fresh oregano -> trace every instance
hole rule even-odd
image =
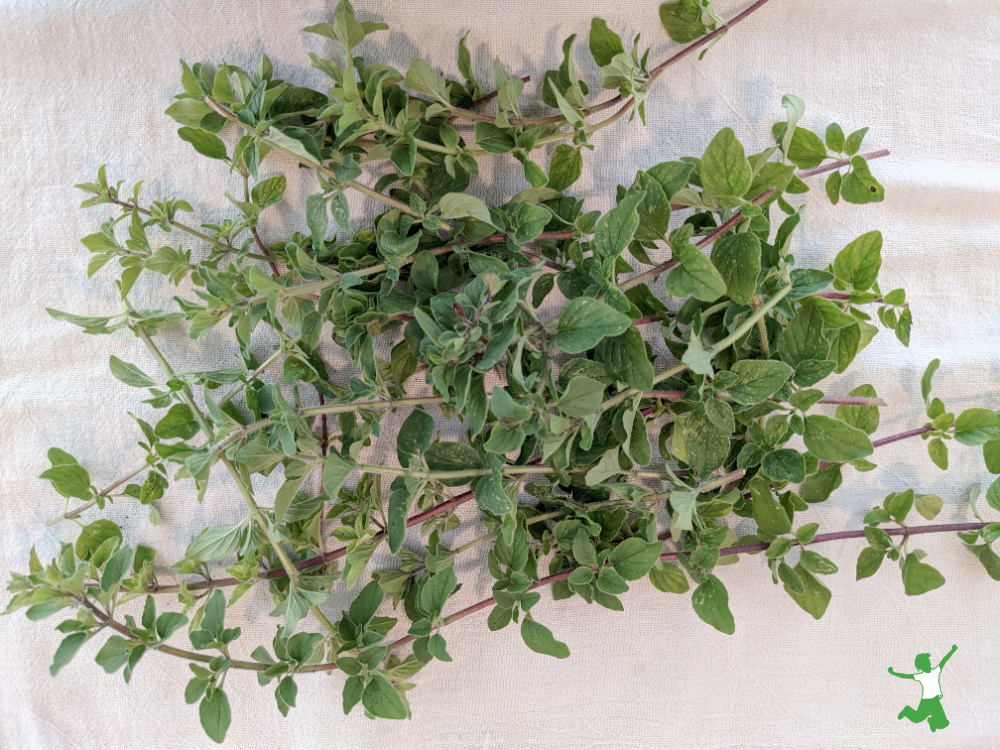
[[[160,364],[156,373],[111,356],[110,371],[123,384],[149,392],[147,420],[136,416],[146,462],[102,491],[73,456],[52,447],[45,473],[80,533],[46,566],[32,550],[27,574],[13,573],[10,606],[36,621],[69,609],[50,671],[54,675],[95,635],[104,639],[95,659],[109,673],[122,670],[127,682],[147,650],[186,659],[193,674],[184,694],[212,739],[221,743],[232,720],[224,680],[230,669],[255,670],[285,716],[296,704],[298,674],[343,671],[343,708],[375,717],[406,719],[413,677],[431,660],[450,661],[445,625],[483,610],[491,631],[516,624],[528,649],[563,659],[571,652],[541,615],[541,588],[620,611],[630,583],[646,577],[660,591],[691,594],[696,614],[725,634],[736,630],[727,590],[712,570],[739,554],[761,552],[774,581],[815,619],[825,614],[831,596],[820,577],[838,571],[814,546],[830,539],[865,538],[856,578],[872,577],[887,558],[899,564],[906,594],[921,594],[945,583],[909,537],[953,530],[997,580],[1000,560],[991,547],[1000,527],[979,517],[977,487],[969,500],[979,522],[910,527],[913,511],[931,521],[942,508],[941,498],[901,487],[866,515],[864,530],[824,533],[803,515],[838,489],[844,470],[870,471],[878,446],[919,435],[936,465],[947,469],[949,440],[982,448],[988,470],[1000,474],[1000,414],[980,407],[954,414],[932,393],[933,361],[920,383],[928,421],[905,432],[873,440],[883,404],[870,385],[831,397],[818,387],[831,373],[843,373],[878,331],[874,317],[906,346],[912,317],[902,288],[883,293],[878,283],[883,236],[872,229],[846,245],[829,268],[799,268],[788,248],[802,212],[791,202],[820,178],[832,204],[881,202],[884,192],[868,164],[888,151],[861,152],[867,127],[847,134],[834,122],[820,135],[801,126],[805,103],[787,94],[772,146],[750,155],[729,127],[706,139],[705,153],[651,165],[618,191],[611,211],[588,211],[570,191],[600,130],[627,115],[645,120],[648,93],[671,64],[708,45],[768,0],[760,0],[725,24],[707,0],[680,0],[660,5],[659,18],[673,41],[690,44],[655,67],[637,38],[628,46],[602,19],[593,19],[588,42],[603,88],[618,92],[600,103],[574,69],[574,35],[564,42],[562,65],[543,74],[540,97],[555,114],[525,114],[522,79],[495,60],[493,90],[476,80],[464,37],[457,48],[462,80],[451,80],[416,58],[405,72],[356,55],[356,47],[385,24],[356,20],[351,4],[341,0],[330,21],[305,30],[333,41],[337,55],[311,61],[332,80],[327,94],[278,79],[266,55],[253,70],[182,63],[181,92],[168,110],[183,141],[243,179],[242,194],[227,193],[233,217],[213,226],[188,219],[194,207],[177,197],[147,202],[100,170],[82,205],[120,208],[82,241],[91,253],[88,276],[116,261],[119,310],[105,317],[49,313],[92,334],[131,332]],[[161,582],[154,549],[128,540],[111,518],[77,519],[115,504],[139,502],[155,524],[172,482],[191,480],[209,503],[224,500],[208,486],[213,470],[233,477],[247,511],[241,522],[204,528],[172,567],[177,582]],[[237,367],[178,374],[154,343],[159,330],[184,325],[193,340],[222,323],[233,329]],[[299,231],[266,245],[258,229],[286,189],[285,167],[296,164],[317,174]],[[278,628],[272,643],[244,646],[226,608],[252,586],[267,583]],[[456,556],[486,544],[493,597],[455,611]],[[522,171],[527,187],[500,205],[487,205],[468,191],[483,159],[497,159]],[[174,310],[136,310],[128,293],[143,272],[186,284]],[[351,232],[346,192],[354,189],[383,205],[370,227]],[[328,336],[358,365],[349,376],[330,372],[317,347]],[[398,467],[364,463],[364,450],[380,439],[396,445]],[[257,498],[252,481],[280,469],[285,481],[269,505]],[[348,610],[331,619],[322,608],[334,587],[356,592]],[[446,540],[463,523],[481,523],[484,534],[456,548]],[[437,425],[447,418],[466,428],[464,442],[440,440]],[[399,564],[369,571],[370,557],[384,543]],[[396,434],[383,433],[382,418],[394,410],[408,414]],[[757,533],[737,538],[733,518],[753,518]],[[409,396],[407,383],[419,376],[434,395]],[[985,491],[986,504],[1000,511],[1000,479]],[[482,515],[463,521],[457,507],[474,500]],[[182,611],[164,610],[161,594],[176,595]],[[388,360],[377,355],[376,340],[394,342]],[[262,332],[280,341],[272,352],[261,352]],[[205,247],[195,252],[177,239],[186,235]],[[191,649],[175,646],[185,625]],[[397,617],[380,616],[387,596]]]

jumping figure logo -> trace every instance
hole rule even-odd
[[[906,706],[900,711],[897,718],[901,720],[905,718],[914,723],[920,723],[926,719],[932,732],[948,727],[949,722],[941,705],[942,694],[940,679],[942,669],[957,649],[957,645],[953,646],[936,667],[931,668],[930,653],[920,653],[915,659],[915,665],[919,671],[913,674],[899,673],[889,667],[888,672],[895,676],[920,682],[922,689],[921,701],[916,709]]]

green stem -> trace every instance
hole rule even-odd
[[[225,466],[235,482],[246,504],[250,510],[258,526],[271,546],[293,585],[299,581],[299,573],[281,545],[272,539],[269,532],[269,525],[257,505],[249,488],[244,483],[238,471],[226,456],[222,455],[220,460]],[[168,379],[174,379],[175,372],[141,324],[132,327],[137,336],[141,339],[158,363]],[[215,435],[213,430],[194,400],[189,386],[185,383],[180,392],[182,399],[189,408],[198,425],[210,440]],[[336,629],[316,605],[311,605],[310,610],[331,633],[336,633]],[[123,295],[121,300],[129,313],[135,312]],[[116,284],[120,292],[122,287]]]
[[[710,353],[713,358],[747,334],[751,328],[782,300],[792,289],[792,284],[787,284],[765,303],[754,311],[752,315],[731,334],[714,345]]]
[[[170,226],[202,240],[226,253],[237,252],[235,248],[189,226],[175,220],[169,220]],[[151,211],[133,203],[109,196],[109,202],[129,210],[134,210],[145,216],[152,216]],[[258,254],[249,253],[243,257],[264,261],[270,261],[274,258]]]

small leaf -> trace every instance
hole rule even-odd
[[[529,617],[525,617],[521,624],[521,636],[527,646],[534,652],[559,658],[566,658],[571,654],[566,644],[555,639],[552,633],[548,628]]]
[[[697,615],[704,621],[724,634],[731,635],[735,632],[735,622],[728,603],[729,598],[726,588],[716,576],[708,574],[703,581],[695,590],[692,596],[692,604]]]
[[[109,362],[111,372],[114,377],[129,386],[140,388],[147,388],[157,385],[156,381],[151,378],[144,373],[136,366],[125,362],[114,356],[111,356]]]
[[[919,560],[915,553],[911,553],[906,556],[902,570],[905,592],[909,596],[919,595],[941,587],[945,582],[944,577],[933,567]]]

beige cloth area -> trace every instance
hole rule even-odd
[[[544,595],[536,615],[569,645],[573,656],[563,662],[529,652],[513,627],[493,635],[482,614],[446,629],[453,664],[434,663],[418,675],[411,721],[391,723],[341,714],[342,674],[302,677],[296,709],[282,719],[270,689],[243,672],[226,680],[235,716],[227,747],[474,748],[984,748],[1000,746],[999,589],[953,534],[912,538],[948,580],[942,590],[908,598],[891,562],[871,580],[853,581],[859,540],[830,543],[819,550],[838,564],[829,612],[817,623],[774,585],[759,555],[717,571],[730,591],[737,633],[727,638],[697,619],[686,596],[664,594],[639,581],[624,598],[625,614]],[[929,359],[943,359],[934,390],[954,412],[972,405],[997,406],[1000,389],[1000,127],[1000,5],[994,0],[772,1],[698,60],[691,57],[668,71],[648,99],[649,126],[621,120],[597,134],[574,192],[595,208],[608,208],[617,183],[630,184],[636,170],[681,155],[700,155],[716,130],[730,125],[752,151],[768,146],[784,93],[796,93],[808,104],[802,124],[820,132],[834,119],[848,132],[870,124],[865,149],[889,147],[893,155],[871,165],[888,196],[882,204],[830,206],[816,180],[793,248],[802,265],[825,266],[849,240],[876,227],[885,233],[883,289],[906,285],[915,320],[909,349],[884,332],[827,391],[838,394],[870,382],[887,402],[878,437],[923,424],[919,379]],[[106,362],[113,354],[155,373],[155,365],[136,340],[89,336],[44,314],[46,306],[88,315],[115,312],[108,272],[86,279],[87,252],[78,241],[110,213],[106,207],[82,212],[73,183],[91,180],[102,162],[112,180],[144,180],[146,201],[172,195],[189,199],[200,223],[232,215],[222,191],[239,187],[221,164],[198,156],[163,111],[180,88],[179,58],[251,66],[266,49],[279,76],[322,89],[326,81],[308,65],[307,49],[331,55],[329,43],[300,29],[328,18],[334,0],[250,3],[213,0],[26,2],[3,1],[0,37],[0,125],[5,138],[0,168],[3,268],[0,308],[0,570],[25,569],[32,543],[44,560],[77,534],[74,525],[44,526],[62,504],[39,475],[51,445],[74,453],[103,487],[143,460],[129,412],[150,416],[141,394],[111,378]],[[178,659],[147,653],[128,686],[93,663],[102,634],[54,679],[48,674],[60,617],[33,625],[20,613],[0,620],[0,747],[22,750],[210,748],[183,690],[190,670]],[[535,101],[543,71],[558,65],[562,38],[578,32],[578,68],[596,90],[596,69],[584,49],[592,15],[652,46],[651,61],[675,50],[659,24],[655,0],[446,3],[358,0],[359,17],[387,21],[393,28],[366,41],[357,52],[404,68],[415,55],[456,76],[456,42],[466,30],[480,79],[489,81],[493,55],[517,75],[532,74],[524,101]],[[949,472],[933,467],[919,438],[879,449],[877,471],[849,474],[835,498],[802,516],[829,532],[860,527],[864,513],[891,491],[912,487],[944,497],[940,522],[973,520],[966,498],[971,484],[990,483],[979,450],[953,445]],[[183,481],[160,503],[164,523],[152,528],[137,505],[124,501],[105,513],[124,527],[129,542],[155,545],[164,574],[199,528],[240,517],[242,504],[232,485],[218,471],[202,505]],[[928,651],[936,664],[954,642],[959,648],[942,679],[949,728],[932,736],[926,726],[896,721],[897,710],[913,699],[913,685],[888,675],[886,667],[910,672],[915,654]],[[289,192],[260,228],[268,241],[305,228],[302,207],[316,180],[275,155],[265,162],[263,173],[289,172]],[[179,329],[163,334],[165,352],[181,371],[230,364],[233,346],[223,329],[190,343]],[[274,634],[269,595],[259,586],[228,614],[245,631],[235,650],[242,655]],[[500,202],[524,185],[511,159],[484,162],[479,195]],[[461,560],[456,608],[487,597],[491,581],[480,557]],[[146,306],[168,305],[173,291],[164,279],[143,278],[133,294]],[[479,535],[470,506],[457,542]],[[351,196],[357,226],[376,206]],[[730,18],[749,3],[719,0],[719,13]],[[325,610],[335,617],[348,600],[338,588]],[[391,443],[374,449],[374,460],[395,461]],[[196,248],[180,234],[155,237]],[[260,481],[265,498],[276,484]],[[982,503],[989,521],[1000,516]]]

